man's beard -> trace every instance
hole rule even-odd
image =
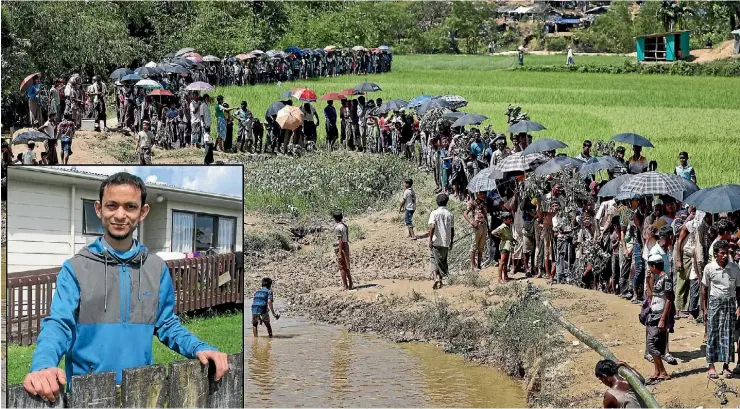
[[[123,235],[117,235],[111,232],[109,228],[107,232],[110,237],[116,240],[121,241],[125,240],[131,236],[138,226],[138,222],[137,224],[133,226],[133,228],[129,230],[129,232]]]

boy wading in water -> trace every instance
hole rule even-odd
[[[513,224],[513,217],[510,213],[506,212],[502,215],[503,223],[492,232],[491,235],[500,239],[499,250],[501,254],[499,283],[504,283],[510,281],[511,279],[508,275],[508,266],[509,256],[513,248],[513,234],[510,226]]]
[[[334,230],[337,240],[335,243],[337,258],[337,262],[339,266],[340,273],[344,290],[351,290],[354,288],[350,272],[350,260],[349,247],[348,226],[343,221],[343,216],[342,212],[338,211],[332,214],[333,218],[336,223]]]
[[[414,233],[412,217],[416,209],[416,196],[415,192],[412,187],[413,185],[413,179],[407,179],[404,184],[405,189],[403,199],[400,204],[399,209],[400,213],[405,211],[405,223],[408,229],[408,237],[413,240],[417,239]]]
[[[252,317],[253,335],[256,339],[258,335],[258,327],[260,323],[264,324],[267,330],[269,338],[272,338],[273,334],[270,322],[269,312],[272,312],[273,317],[277,320],[279,319],[280,315],[275,313],[273,305],[273,293],[271,289],[272,279],[266,277],[262,279],[261,288],[255,292],[252,305]]]

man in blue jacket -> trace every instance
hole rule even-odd
[[[111,371],[115,371],[117,384],[121,383],[123,369],[154,364],[152,350],[153,334],[171,349],[190,359],[198,358],[203,365],[212,360],[216,366],[216,379],[220,379],[228,370],[227,356],[201,340],[184,328],[174,312],[175,295],[168,267],[162,259],[148,252],[142,244],[132,238],[132,234],[139,223],[145,219],[150,209],[146,201],[146,187],[139,177],[123,172],[108,177],[101,185],[95,209],[104,229],[104,235],[64,263],[58,275],[50,315],[43,320],[30,370],[24,381],[24,386],[28,392],[53,402],[59,396],[60,386],[65,386],[70,376]],[[58,367],[63,355],[66,359],[64,371]]]

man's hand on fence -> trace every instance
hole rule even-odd
[[[26,376],[23,384],[27,392],[40,397],[46,401],[55,402],[60,393],[60,385],[65,386],[67,382],[64,370],[57,368],[48,368],[30,373]]]
[[[216,351],[208,350],[206,351],[201,351],[196,353],[196,356],[203,365],[208,365],[209,361],[213,361],[216,365],[215,380],[219,381],[228,370],[228,355],[224,353]]]

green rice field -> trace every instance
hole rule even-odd
[[[690,163],[696,168],[699,186],[703,187],[724,183],[737,183],[740,175],[738,168],[740,141],[740,78],[656,75],[530,72],[508,70],[514,63],[516,56],[396,56],[394,60],[394,72],[387,74],[364,76],[353,76],[250,87],[220,87],[215,94],[223,94],[230,106],[237,106],[242,99],[248,101],[250,109],[262,119],[268,105],[276,100],[282,91],[296,87],[309,87],[319,95],[352,87],[365,79],[377,83],[384,90],[370,95],[374,98],[381,97],[385,101],[395,98],[409,99],[421,94],[459,94],[470,102],[462,111],[490,116],[488,121],[498,133],[506,130],[505,110],[508,104],[519,104],[531,119],[545,125],[549,130],[535,133],[535,137],[547,137],[562,140],[570,146],[566,151],[570,155],[578,154],[583,139],[606,140],[617,133],[634,132],[649,138],[656,147],[642,152],[650,160],[657,160],[659,171],[672,172],[680,151],[690,152]],[[576,63],[601,64],[621,64],[627,57],[589,56],[576,58]],[[550,56],[526,56],[525,64],[563,64],[564,55]],[[323,122],[319,128],[319,139],[324,138]],[[317,111],[323,109],[325,102],[317,101]]]

